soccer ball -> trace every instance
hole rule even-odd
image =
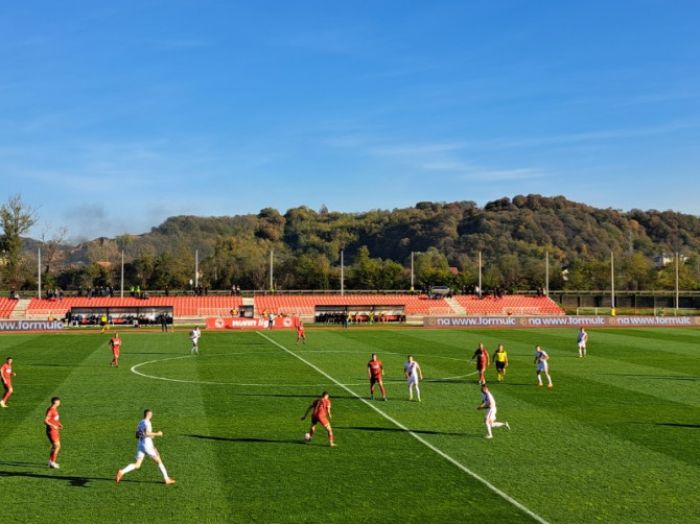
[[[304,438],[305,442],[309,442],[311,439],[311,434],[307,432],[306,434],[305,432]]]

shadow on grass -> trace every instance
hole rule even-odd
[[[673,423],[657,423],[654,425],[661,426],[675,427],[688,428],[696,428],[694,429],[700,428],[700,424],[693,424]]]
[[[254,437],[227,437],[193,434],[185,434],[186,437],[207,440],[219,441],[237,443],[252,443],[275,444],[285,444],[304,445],[304,442],[300,440],[282,439],[270,439]]]
[[[688,376],[666,375],[655,375],[633,374],[620,374],[610,373],[606,375],[613,376],[630,377],[647,379],[656,380],[665,380],[688,381],[700,381],[700,377],[696,376]]]
[[[261,397],[286,398],[302,398],[315,399],[319,398],[320,394],[310,394],[272,393],[237,393],[236,396]],[[331,399],[359,400],[356,397],[347,395],[331,395]],[[320,387],[317,389],[321,390],[324,388]]]
[[[86,485],[92,481],[105,482],[114,482],[114,479],[109,477],[97,477],[71,476],[56,474],[45,474],[23,471],[0,471],[0,478],[9,477],[17,477],[54,480],[63,481],[67,481],[71,487],[89,487]],[[132,483],[162,483],[157,481],[124,480],[121,482]]]
[[[406,430],[396,427],[375,427],[353,426],[335,426],[334,429],[338,429],[373,432],[386,432],[405,433]],[[474,436],[474,433],[452,432],[445,432],[429,430],[422,430],[410,429],[410,432],[425,435],[437,435],[460,436]]]

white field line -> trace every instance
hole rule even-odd
[[[320,387],[326,384],[290,384],[268,383],[247,383],[225,382],[218,382],[195,380],[177,379],[148,374],[138,370],[141,367],[151,364],[175,360],[191,358],[207,358],[197,355],[185,355],[181,356],[146,361],[131,366],[130,371],[135,374],[149,379],[180,383],[210,385],[226,385],[252,387]],[[478,372],[473,372],[468,374],[458,376],[427,379],[426,382],[444,382],[461,379],[475,374]],[[259,355],[259,352],[238,352],[236,353],[217,354],[209,356],[221,356],[254,354]],[[365,384],[365,381],[360,383],[348,383],[343,385],[350,386],[360,386]],[[386,380],[385,383],[403,383],[403,380]],[[314,353],[326,353],[322,351],[317,351]]]
[[[444,452],[377,407],[372,403],[356,393],[344,384],[341,383],[316,365],[297,354],[258,330],[257,334],[261,336],[287,353],[293,356],[365,404],[387,420],[410,435],[422,444],[485,486],[490,490],[541,524],[549,524],[546,520],[495,486],[487,480],[474,472],[460,462]]]

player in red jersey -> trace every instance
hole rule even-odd
[[[7,402],[12,394],[13,394],[12,377],[17,375],[12,368],[12,364],[13,360],[12,357],[7,357],[6,361],[0,368],[0,379],[2,382],[4,390],[4,394],[0,403],[0,407],[7,408]]]
[[[374,401],[374,392],[375,384],[378,384],[384,401],[388,400],[383,383],[383,376],[384,372],[383,363],[378,359],[376,354],[372,353],[371,359],[368,363],[368,375],[370,382],[370,399]]]
[[[297,327],[297,338],[296,343],[298,344],[301,342],[306,343],[305,329],[304,327],[303,320],[299,319]]]
[[[113,358],[110,365],[113,367],[119,367],[119,362],[120,352],[121,340],[118,333],[115,333],[113,337],[110,340],[110,344],[113,354]]]
[[[334,436],[330,422],[331,416],[331,403],[328,392],[324,391],[321,396],[312,403],[308,408],[301,420],[305,420],[311,410],[312,413],[311,424],[309,431],[305,436],[305,440],[306,442],[310,441],[314,434],[317,424],[321,424],[327,432],[330,446],[335,448],[335,441]]]
[[[472,360],[476,360],[476,369],[479,374],[479,384],[483,385],[486,383],[485,374],[486,369],[490,363],[490,358],[489,354],[487,350],[481,342],[472,356]]]
[[[58,411],[61,401],[59,397],[53,397],[49,408],[47,409],[44,421],[47,436],[51,444],[51,448],[49,460],[49,468],[59,469],[59,466],[56,461],[61,448],[60,435],[59,431],[63,429]]]

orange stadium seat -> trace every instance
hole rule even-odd
[[[11,315],[17,303],[17,300],[6,298],[0,298],[0,318],[9,318]]]
[[[374,295],[370,294],[356,295],[325,294],[321,295],[259,295],[255,297],[255,308],[257,312],[271,312],[277,314],[313,315],[317,306],[363,306],[379,305],[390,306],[405,306],[405,314],[411,315],[448,314],[454,313],[452,309],[444,299],[433,300],[424,295]]]
[[[564,311],[549,297],[535,297],[519,295],[507,295],[499,297],[486,296],[482,298],[471,295],[463,295],[454,297],[458,303],[466,310],[468,315],[563,315]]]

